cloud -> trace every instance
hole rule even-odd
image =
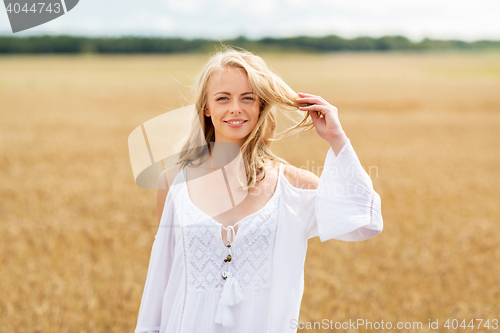
[[[117,36],[126,34],[143,35],[174,36],[189,38],[196,37],[222,39],[245,35],[250,38],[260,38],[266,36],[281,37],[299,35],[323,35],[334,34],[349,38],[361,35],[366,35],[376,37],[389,34],[400,34],[416,40],[426,37],[437,38],[453,38],[471,40],[483,38],[500,39],[500,27],[497,22],[497,17],[500,10],[500,0],[409,0],[403,1],[387,0],[256,0],[252,2],[243,0],[141,0],[140,5],[134,0],[84,0],[69,13],[51,22],[17,34],[21,35],[68,33],[84,35],[104,35]],[[11,34],[7,16],[0,14],[0,29]]]
[[[203,7],[201,1],[191,0],[164,0],[164,2],[167,8],[172,11],[176,13],[197,13],[201,11]]]

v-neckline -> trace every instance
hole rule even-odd
[[[234,236],[233,237],[233,242],[229,242],[232,244],[236,241],[237,237],[240,233],[240,227],[238,227],[237,233],[234,229],[235,226],[244,221],[263,212],[275,199],[278,195],[280,189],[281,179],[281,169],[285,166],[280,162],[278,170],[278,177],[276,187],[272,197],[268,200],[264,206],[255,212],[248,215],[241,219],[231,226],[225,226],[221,223],[206,213],[202,210],[191,200],[187,183],[184,173],[184,169],[181,169],[182,180],[185,185],[183,186],[187,201],[190,205],[202,215],[223,228],[226,231],[229,227],[233,227]],[[222,228],[218,233],[218,237],[222,242],[223,247],[227,246],[223,243],[222,234]]]

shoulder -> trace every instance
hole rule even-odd
[[[166,169],[161,172],[158,178],[158,190],[168,190],[172,183],[175,178],[180,171],[180,166],[181,165],[178,164]]]
[[[160,224],[161,218],[170,186],[178,173],[180,172],[180,166],[178,164],[166,169],[161,172],[158,178],[157,191],[157,215],[158,225]]]
[[[317,189],[319,182],[319,177],[313,173],[309,171],[296,167],[292,165],[285,165],[283,174],[289,183],[294,187],[301,189]]]

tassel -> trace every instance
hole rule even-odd
[[[217,311],[216,315],[215,322],[221,324],[225,327],[231,327],[234,325],[234,321],[232,313],[230,306],[234,305],[238,303],[244,299],[244,295],[239,284],[237,280],[233,278],[231,272],[226,272],[227,277],[221,294],[218,303]]]
[[[217,323],[221,324],[225,327],[230,327],[234,326],[234,321],[231,309],[229,306],[223,304],[219,299],[216,316],[215,321]]]
[[[238,303],[244,299],[244,295],[238,281],[232,277],[232,272],[226,272],[227,278],[223,288],[220,301],[221,301],[226,305],[232,306]]]

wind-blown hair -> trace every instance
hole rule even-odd
[[[195,110],[197,117],[192,121],[201,123],[202,134],[194,130],[189,136],[183,146],[178,163],[182,168],[188,165],[193,166],[195,160],[199,160],[198,167],[207,156],[210,149],[210,142],[215,142],[215,131],[210,117],[205,116],[204,110],[207,106],[207,83],[212,73],[229,66],[242,69],[247,73],[249,84],[255,94],[260,97],[259,114],[258,122],[241,147],[241,152],[246,170],[247,180],[246,185],[242,184],[243,189],[248,189],[254,186],[257,180],[257,175],[263,174],[261,181],[265,176],[265,165],[268,160],[282,162],[289,165],[287,161],[273,154],[269,148],[272,142],[288,136],[309,131],[314,127],[309,111],[302,111],[297,107],[311,105],[306,103],[297,103],[295,99],[300,96],[293,90],[275,73],[269,69],[262,58],[244,49],[236,50],[235,48],[223,45],[216,50],[197,77],[192,87]],[[282,113],[293,123],[290,127],[280,133],[276,133],[276,117],[278,109],[286,112]],[[305,113],[302,120],[298,121],[292,117],[292,113]]]

